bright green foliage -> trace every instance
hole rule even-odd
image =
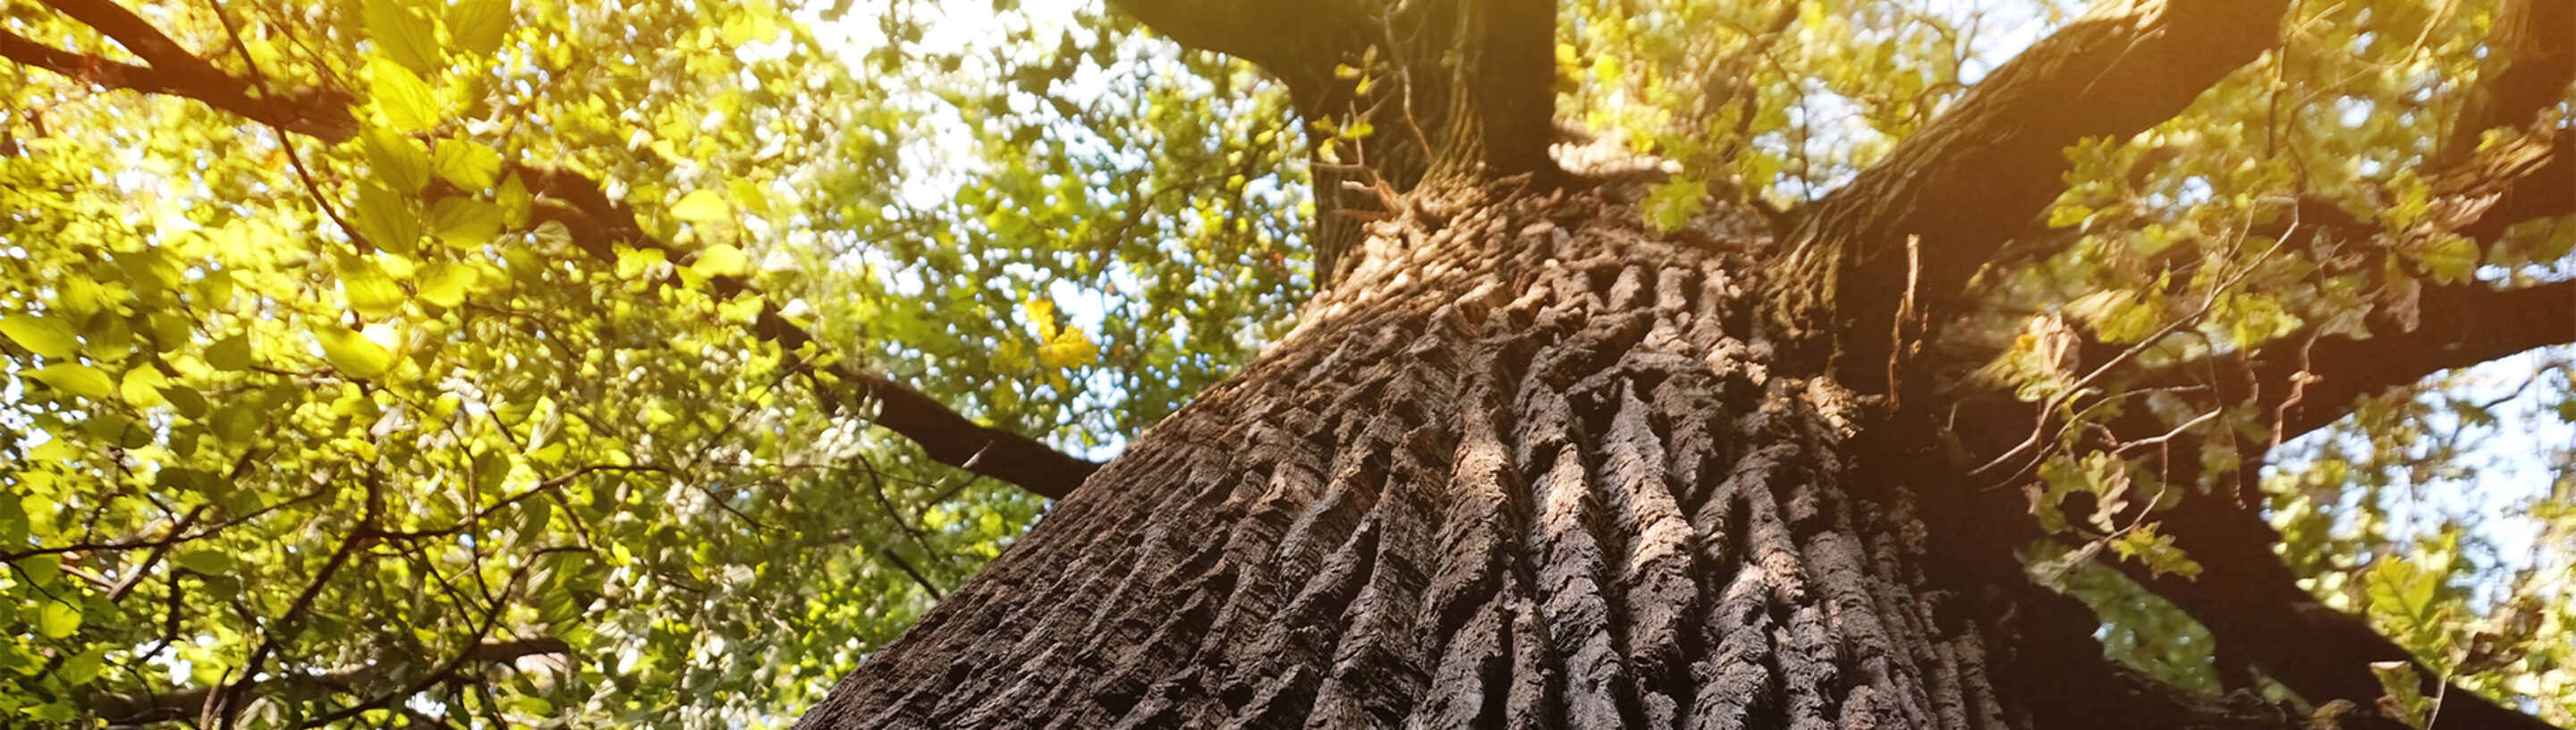
[[[789,355],[745,326],[767,301],[822,336],[801,358],[850,358],[903,376],[971,417],[1080,448],[1116,443],[1232,367],[1279,327],[1305,281],[1286,249],[1302,195],[1281,100],[1234,64],[1177,54],[1092,15],[1064,28],[1013,27],[986,44],[928,45],[932,4],[871,5],[834,24],[766,1],[594,6],[528,0],[369,0],[314,7],[176,4],[143,15],[226,70],[291,89],[325,83],[352,93],[361,126],[347,143],[291,135],[182,99],[92,88],[33,67],[0,70],[7,147],[0,167],[0,501],[0,725],[105,720],[161,694],[225,687],[255,673],[242,726],[417,727],[421,711],[473,726],[769,726],[783,721],[1020,533],[1044,504],[1012,488],[938,466],[867,424],[868,406],[787,366]],[[636,209],[631,225],[672,247],[594,252],[544,173],[578,174]],[[43,7],[10,4],[0,28],[117,58],[98,34]],[[818,39],[867,25],[896,39]],[[1066,113],[1101,131],[1067,140]]]

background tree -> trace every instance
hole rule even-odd
[[[1047,692],[1074,719],[1209,717],[1220,708],[1624,719],[1899,712],[1921,697],[1960,697],[1959,713],[2058,713],[2011,683],[2037,666],[2136,689],[2083,634],[2178,691],[2371,700],[2386,692],[2366,662],[2415,655],[2426,675],[2565,721],[2567,480],[2531,508],[2526,560],[2409,496],[2442,485],[2505,391],[2565,403],[2564,365],[2528,360],[2531,386],[2425,389],[2364,402],[2342,436],[2293,442],[2384,387],[2576,335],[2564,287],[2566,3],[2343,4],[2328,8],[2100,8],[2084,23],[2044,3],[1981,11],[1871,3],[1619,4],[1421,5],[1418,13],[1139,3],[1124,9],[1193,52],[1139,33],[1127,15],[918,7],[599,7],[506,2],[126,6],[65,0],[6,6],[0,48],[12,64],[1,151],[8,464],[0,708],[36,722],[355,726],[778,724],[993,555],[1074,484],[1105,454],[1286,331],[1317,270],[1334,283],[1314,312],[1366,308],[1417,267],[1366,268],[1401,231],[1453,228],[1452,244],[1531,251],[1533,234],[1484,180],[1520,172],[1581,202],[1557,228],[1678,239],[1722,254],[1697,282],[1643,275],[1627,290],[1701,294],[1742,349],[1718,358],[1804,381],[1838,351],[1863,436],[1735,423],[1676,441],[1693,424],[1799,399],[1721,383],[1709,402],[1654,395],[1708,373],[1618,360],[1590,387],[1538,388],[1423,354],[1482,340],[1454,334],[1409,354],[1349,316],[1323,314],[1217,402],[1275,406],[1293,374],[1314,384],[1301,416],[1252,433],[1185,419],[1153,432],[1118,480],[1048,519],[1060,534],[1123,518],[1096,546],[1040,541],[936,624],[868,671],[895,676],[947,641],[965,673],[926,675],[897,708],[949,722]],[[1724,670],[1724,620],[1651,621],[1658,597],[1715,607],[1728,548],[1904,534],[1908,498],[1942,538],[1865,571],[1944,639],[1868,641],[1836,618],[1843,646],[1995,648],[1988,698],[1964,681],[1914,693],[1901,665],[1785,642],[1747,694],[1707,691],[1693,662]],[[1762,519],[1748,487],[1699,504],[1744,504],[1643,531],[1652,493],[1560,491],[1593,525],[1412,488],[1467,463],[1502,495],[1545,483],[1542,462],[1590,467],[1604,484],[1699,484],[1744,462],[1690,459],[1756,442],[1789,449],[1778,474],[1841,474],[1838,454],[1926,453],[1923,474],[1997,466],[1888,493],[1883,472],[1750,480],[1886,508],[1823,527],[1791,496],[1785,534],[1710,528]],[[1534,680],[1475,709],[1409,681],[1429,637],[1491,651],[1431,686]],[[1214,484],[1269,500],[1236,528],[1175,530],[1212,512],[1124,508]],[[1551,162],[1547,111],[1674,167]],[[997,585],[1134,586],[1036,613],[988,614]],[[1444,416],[1459,403],[1580,413],[1561,438]],[[2013,67],[1988,50],[2009,17],[2063,27]],[[1594,314],[1619,308],[1617,266],[1556,283]],[[1455,576],[1438,622],[1398,621],[1426,575]],[[1712,551],[1698,569],[1619,568],[1678,539]],[[2447,717],[2513,722],[2506,709],[2427,683]],[[1849,605],[1848,581],[1823,596],[1773,593],[1759,614]],[[2043,583],[2091,601],[2102,620],[2022,589],[2016,551]],[[1786,268],[1753,262],[1755,237],[1782,251],[1847,253]],[[1498,465],[1459,458],[1478,433],[1518,446]],[[1529,302],[1550,332],[1585,332],[1563,303]],[[1512,524],[1567,526],[1535,547],[1511,546]],[[1574,571],[1428,572],[1483,560]],[[1242,657],[1332,660],[1265,675]],[[1528,444],[1577,444],[1576,459],[1531,460]],[[1494,547],[1476,560],[1426,560],[1445,545]],[[876,712],[852,694],[820,714]]]

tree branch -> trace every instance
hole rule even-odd
[[[2314,329],[2250,354],[2240,353],[2146,378],[2146,387],[2212,386],[2229,399],[2255,395],[2263,412],[2277,417],[2276,432],[2283,440],[2326,426],[2350,412],[2357,397],[2418,382],[2427,376],[2545,346],[2576,342],[2576,279],[2507,290],[2475,282],[2421,288],[2411,311],[2381,306],[2368,320],[2371,338],[2320,337]],[[2426,221],[2396,235],[2415,238],[2449,232],[2488,243],[2521,221],[2576,213],[2576,133],[2560,130],[2547,134],[2527,134],[2433,175],[2433,200]],[[2345,218],[2322,221],[2327,234],[2362,239],[2379,234],[2380,226]],[[2302,218],[2343,216],[2338,210],[2304,212]],[[2390,286],[2416,287],[2410,280]]]
[[[191,98],[236,115],[331,142],[345,141],[355,133],[356,121],[349,109],[352,98],[337,90],[318,88],[289,96],[261,89],[212,65],[131,12],[109,0],[46,0],[45,4],[101,32],[150,64],[146,67],[55,48],[0,30],[0,56],[58,73],[76,81],[114,88]]]
[[[144,695],[102,693],[91,697],[88,706],[101,717],[118,726],[132,726],[192,719],[204,705],[213,688],[196,688]],[[479,643],[463,652],[458,663],[506,664],[526,657],[544,655],[568,655],[571,647],[559,638],[540,637]],[[317,675],[303,675],[275,680],[290,685],[328,688],[336,691],[371,684],[386,672],[382,664]]]
[[[2242,372],[2250,384],[2266,384],[2265,413],[2280,415],[2279,432],[2286,439],[2327,426],[2350,412],[2357,398],[2420,381],[2428,376],[2501,358],[2538,347],[2576,342],[2576,280],[2500,291],[2475,284],[2426,288],[2421,303],[2424,325],[2408,332],[2388,332],[2362,341],[2338,337],[2317,340],[2302,352],[2260,352]]]
[[[1770,282],[1790,323],[1833,336],[1838,375],[1859,388],[1883,390],[1880,373],[1893,353],[1887,339],[1911,274],[1919,277],[1916,312],[1938,322],[1982,263],[2063,191],[2064,148],[2090,137],[2125,137],[2148,129],[2182,111],[2206,88],[2275,45],[2288,0],[2127,0],[2105,3],[1999,68],[1944,114],[1841,189],[1799,212],[1792,246]],[[1903,245],[1913,235],[1922,241],[1920,271],[1911,270]]]
[[[2384,691],[2368,664],[2377,661],[2418,661],[2413,655],[2372,628],[2364,618],[2326,606],[2297,584],[2297,577],[2270,549],[2282,539],[2255,509],[2217,495],[2196,495],[2157,515],[2164,533],[2205,569],[2196,579],[2154,574],[2136,561],[2117,560],[2117,568],[2199,620],[2225,648],[2258,666],[2269,676],[2316,705],[2341,698],[2369,707]],[[2445,726],[2502,730],[2552,730],[2550,724],[2455,686],[2442,690],[2439,675],[2419,665],[2419,674],[2427,680],[2423,692],[2444,697],[2442,716]],[[2261,459],[2248,459],[2239,479],[2256,479]]]
[[[826,400],[836,406],[865,401],[876,405],[873,422],[915,442],[938,462],[1011,483],[1050,498],[1063,498],[1100,466],[1055,450],[1026,436],[977,424],[930,397],[895,380],[844,360],[808,357],[804,352],[808,344],[820,345],[811,332],[784,317],[776,302],[765,300],[751,328],[753,334],[780,346],[792,368],[808,375],[811,382],[843,397]],[[558,168],[522,167],[533,192],[565,202],[565,206],[538,206],[533,217],[562,223],[574,233],[574,245],[604,262],[615,262],[615,246],[662,251],[674,262],[684,262],[695,254],[679,251],[641,230],[630,207],[609,198],[598,183],[576,173]],[[741,277],[718,277],[712,282],[719,300],[757,291]],[[856,392],[838,390],[832,386],[853,386]]]

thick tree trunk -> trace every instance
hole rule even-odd
[[[1345,284],[1318,298],[1303,326],[1243,374],[1142,436],[999,561],[834,689],[799,728],[966,727],[2030,727],[2064,698],[2031,699],[2046,683],[1998,680],[1999,650],[2012,645],[1996,587],[1958,584],[1979,573],[1948,562],[1907,487],[1877,471],[1854,478],[1854,422],[1870,410],[1805,363],[1781,361],[1754,296],[1755,221],[1709,221],[1668,238],[1645,231],[1638,212],[1594,193],[1510,193],[1484,190],[1411,206],[1418,214],[1374,225]],[[2100,676],[2099,650],[2087,642],[2070,652]]]

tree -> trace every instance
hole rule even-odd
[[[2460,531],[2352,530],[2319,503],[2381,516],[2386,463],[2421,464],[2426,399],[2357,397],[2575,335],[2565,122],[2571,2],[2104,2],[1990,73],[1970,71],[1977,27],[1885,3],[1131,3],[1070,28],[1004,23],[997,49],[936,48],[937,4],[869,3],[870,41],[824,41],[851,3],[799,13],[764,1],[633,7],[496,0],[126,7],[103,0],[49,0],[0,13],[0,49],[14,72],[0,146],[8,498],[0,517],[0,710],[37,722],[278,726],[766,725],[811,704],[806,725],[1115,724],[2292,725],[2301,721],[2545,727],[2522,709],[2565,720],[2569,589],[2534,573],[2481,599]],[[2261,466],[2353,413],[2370,451]],[[1111,442],[1157,421],[1105,468],[1058,450]],[[2550,556],[2576,517],[2535,511]],[[1269,338],[1268,354],[1175,412]],[[1065,313],[1069,292],[1100,293],[1101,311]]]
[[[1244,57],[1285,82],[1314,135],[1320,290],[1295,331],[1236,378],[1145,434],[1004,557],[849,677],[799,727],[1159,726],[2294,727],[2309,721],[2260,702],[2186,696],[2100,656],[2091,612],[2028,576],[2016,552],[2053,534],[2117,551],[2229,649],[2236,688],[2253,668],[2310,701],[2376,705],[2387,673],[2388,716],[2423,725],[2420,696],[2443,696],[2440,718],[2482,728],[2548,725],[2462,690],[2354,617],[2318,605],[2269,555],[2270,529],[2244,502],[2264,430],[2274,444],[2340,416],[2356,396],[2568,337],[2576,291],[2561,280],[2499,289],[2469,275],[2507,228],[2575,204],[2557,112],[2570,83],[2564,4],[2524,3],[2497,11],[2503,72],[2482,74],[2452,143],[2403,153],[2433,164],[2381,211],[2356,212],[2303,189],[2304,176],[2229,181],[2225,228],[2189,232],[2206,266],[2049,234],[2032,221],[2096,223],[2063,181],[2123,141],[2155,130],[2269,52],[2276,84],[2303,29],[2287,2],[2102,2],[2000,68],[1828,195],[1773,215],[1715,169],[1654,188],[1655,168],[1552,160],[1556,7],[1544,2],[1180,3],[1133,0],[1120,6],[1184,45]],[[2087,254],[2157,274],[2055,304],[1977,378],[1998,323],[1974,298],[2051,295],[1993,269]],[[2314,320],[2261,292],[2285,285],[2354,291],[2373,281],[2382,307]],[[2067,492],[2090,496],[2102,532],[2067,528]],[[2180,447],[2184,469],[2141,467],[2127,454]]]

